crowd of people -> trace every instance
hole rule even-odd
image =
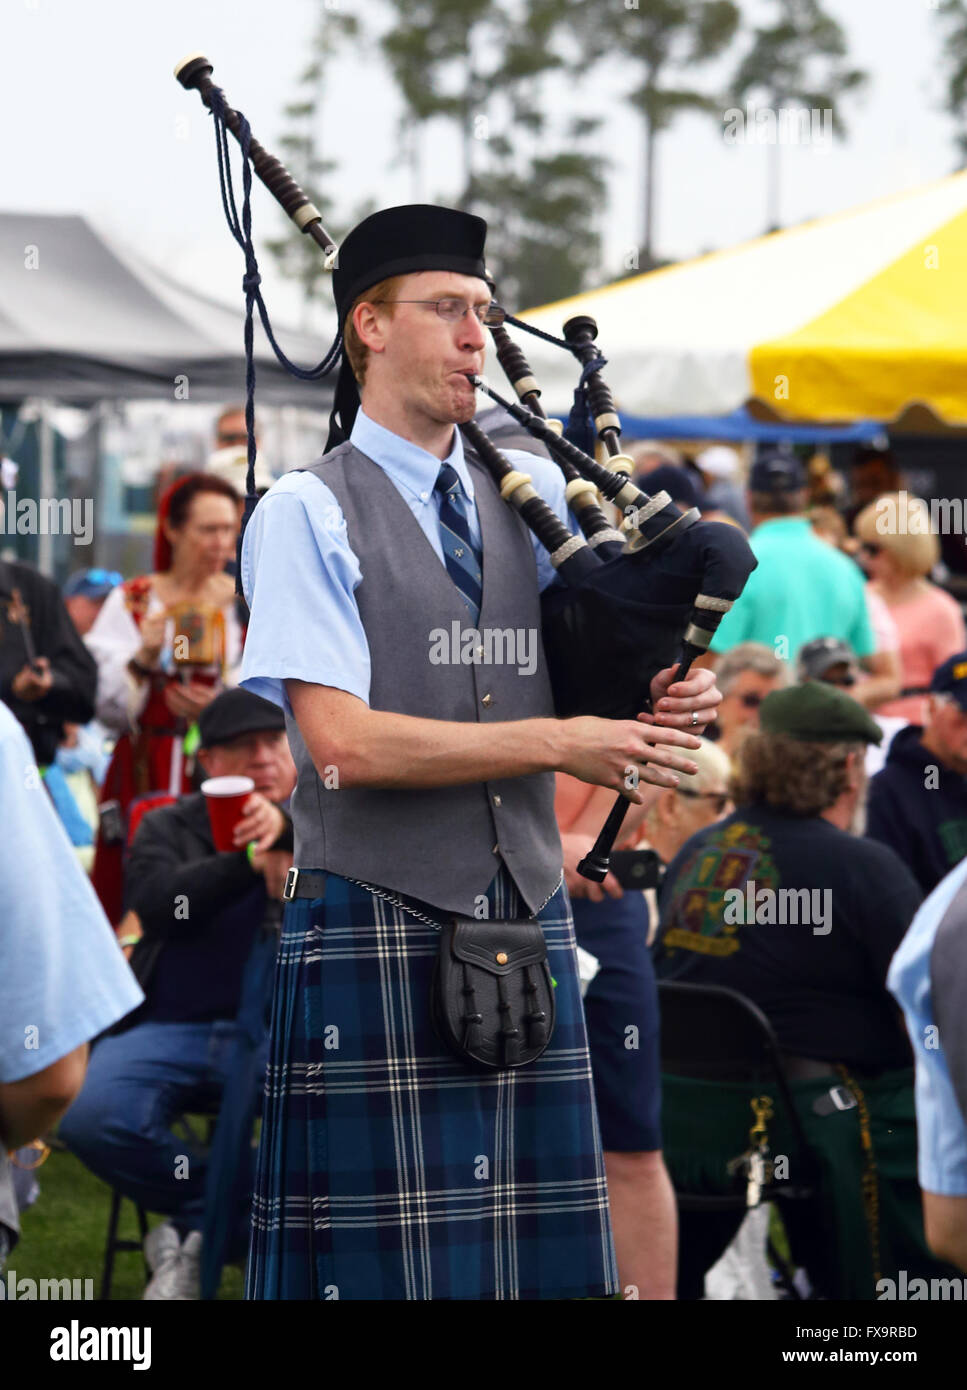
[[[388,270],[370,218],[343,244],[335,291],[347,342],[339,444],[320,466],[257,482],[264,498],[245,537],[242,602],[234,590],[245,421],[234,406],[220,417],[212,469],[168,481],[160,498],[152,571],[136,576],[89,568],[58,589],[26,564],[0,562],[0,774],[10,821],[0,842],[0,884],[12,908],[0,944],[0,1138],[0,1261],[16,1239],[26,1146],[51,1133],[115,1190],[162,1217],[145,1240],[149,1300],[200,1298],[203,1252],[221,1229],[221,1259],[249,1258],[249,1297],[348,1297],[695,1297],[746,1215],[740,1207],[700,1238],[675,1195],[732,1184],[734,1151],[696,1184],[694,1160],[749,1114],[747,1092],[662,1073],[662,982],[729,989],[759,1008],[777,1044],[816,1166],[824,1222],[788,1220],[792,1265],[820,1297],[869,1297],[892,1270],[967,1269],[967,1043],[954,986],[967,968],[967,633],[958,603],[941,587],[940,545],[889,459],[862,455],[838,495],[817,504],[796,454],[762,450],[749,469],[723,444],[686,459],[656,442],[636,450],[641,485],[747,531],[759,565],[687,682],[660,671],[641,721],[552,720],[545,671],[428,665],[419,641],[429,614],[510,628],[539,624],[538,590],[553,582],[549,564],[465,453],[452,423],[473,413],[467,375],[417,376],[441,356],[477,371],[484,347],[480,219],[426,210],[392,228],[400,251]],[[500,924],[540,921],[557,999],[551,1047],[510,1086],[462,1069],[433,1034],[427,1003],[443,915]],[[579,873],[630,758],[641,770],[610,871],[599,886]],[[250,778],[230,849],[217,846],[202,781]],[[566,518],[563,485],[550,462],[508,445]],[[198,1110],[214,1117],[211,1152],[172,1128]],[[770,1139],[766,1199],[781,1195],[780,1141]],[[401,577],[393,537],[406,528],[417,558]],[[594,959],[581,998],[573,945]],[[257,1169],[250,1136],[257,1111],[263,1126]],[[491,1198],[480,1161],[507,1195]]]

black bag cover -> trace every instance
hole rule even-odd
[[[555,1021],[555,1003],[543,930],[539,922],[457,919],[443,929],[431,990],[432,1021],[442,1041],[463,1060],[490,1069],[516,1068],[535,1061],[548,1047]]]

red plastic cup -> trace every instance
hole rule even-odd
[[[233,843],[233,833],[242,817],[242,806],[256,788],[252,778],[241,776],[223,776],[208,779],[201,784],[201,791],[205,796],[216,852],[234,851],[240,849]]]

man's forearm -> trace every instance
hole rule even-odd
[[[434,720],[372,710],[362,701],[347,695],[338,704],[338,718],[333,718],[333,704],[320,695],[323,688],[296,681],[286,682],[294,715],[320,776],[334,767],[339,787],[414,788],[444,787],[514,777],[553,770],[560,765],[562,754],[562,721],[546,718],[488,724]]]

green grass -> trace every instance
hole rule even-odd
[[[99,1293],[111,1197],[110,1188],[89,1172],[72,1154],[55,1149],[36,1174],[42,1190],[36,1204],[21,1215],[22,1238],[7,1260],[6,1272],[15,1271],[18,1278],[66,1278],[93,1279],[95,1298]],[[140,1251],[116,1253],[112,1291],[112,1299],[141,1299],[145,1284],[145,1268]],[[225,1267],[218,1299],[241,1299],[243,1290],[243,1269],[239,1266]],[[131,1201],[122,1202],[118,1235],[122,1238],[138,1239],[135,1209]],[[165,1218],[149,1213],[149,1226],[157,1224]]]

